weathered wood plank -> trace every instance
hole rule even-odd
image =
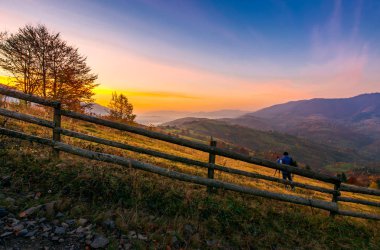
[[[205,168],[209,168],[209,164],[205,162],[200,161],[172,155],[148,149],[133,146],[122,143],[109,140],[97,137],[84,134],[66,129],[60,129],[62,135],[64,135],[80,139],[102,144],[122,149],[124,149],[139,153],[145,154],[170,160],[179,162],[190,165],[194,165]],[[290,182],[290,181],[277,178],[260,174],[250,172],[242,170],[236,169],[214,164],[214,169],[217,170],[233,174],[240,175],[253,178],[266,180],[289,185],[291,184],[297,187],[308,189],[324,193],[333,194],[336,192],[334,190],[316,186],[295,182]]]
[[[0,134],[20,139],[38,143],[49,146],[54,146],[54,141],[50,139],[40,137],[36,136],[29,135],[24,133],[12,130],[3,128],[0,127]]]
[[[339,193],[339,190],[338,192],[332,189],[325,188],[317,186],[291,181],[286,180],[273,177],[255,173],[249,172],[242,170],[230,168],[218,165],[215,165],[214,167],[216,171],[217,170],[223,171],[229,173],[245,176],[253,178],[261,179],[274,182],[280,183],[286,185],[293,185],[293,186],[311,190],[330,194]]]
[[[329,211],[333,211],[340,215],[371,219],[380,220],[380,215],[368,214],[343,210],[338,210],[336,203],[318,200],[302,198],[297,196],[275,193],[252,188],[244,187],[229,183],[224,182],[181,173],[167,169],[129,159],[124,158],[107,154],[99,153],[78,148],[62,143],[57,143],[52,140],[29,135],[23,133],[1,128],[0,129],[0,134],[6,135],[51,146],[53,145],[60,150],[69,153],[87,158],[134,168],[154,173],[174,179],[198,184],[202,185],[215,187],[247,194],[269,198],[292,203],[314,207]]]
[[[333,194],[332,201],[333,202],[337,203],[338,201],[338,197],[340,196],[340,192],[338,192],[340,188],[341,182],[337,182],[339,183],[335,183],[334,186],[334,190],[337,191],[337,192]],[[330,212],[330,217],[334,217],[336,213],[333,211]]]
[[[212,153],[209,153],[209,159],[208,176],[206,176],[210,179],[214,179],[214,173],[215,165],[216,155]],[[210,145],[212,147],[216,147],[217,142],[211,138]],[[216,191],[214,188],[210,187],[208,187],[208,192],[210,193]]]
[[[81,120],[112,128],[118,129],[124,131],[130,132],[141,135],[151,138],[168,142],[198,150],[205,152],[212,153],[217,155],[224,156],[229,158],[246,162],[274,169],[283,170],[306,177],[316,179],[322,181],[332,183],[336,183],[340,180],[336,177],[323,174],[304,169],[299,168],[286,165],[282,164],[278,164],[270,161],[252,157],[229,151],[224,149],[211,147],[208,145],[196,142],[181,138],[179,138],[133,126],[114,122],[95,117],[90,116],[66,110],[62,110],[62,115],[72,118]]]
[[[54,125],[53,134],[53,140],[57,142],[60,142],[61,140],[60,128],[61,126],[61,106],[60,104],[56,107],[54,107],[54,114],[53,121]],[[54,156],[58,158],[59,156],[59,150],[54,149]]]
[[[53,101],[49,100],[33,95],[26,94],[16,90],[9,88],[2,84],[0,84],[0,94],[6,95],[12,97],[28,101],[40,104],[45,106],[56,107],[60,104],[59,103],[58,101]]]
[[[338,209],[335,203],[320,200],[308,199],[301,197],[261,190],[259,189],[245,187],[217,180],[181,173],[149,164],[140,162],[138,161],[117,156],[107,154],[94,152],[78,148],[62,143],[55,143],[55,147],[62,151],[87,158],[120,165],[127,167],[131,167],[175,179],[187,182],[224,189],[256,196],[264,197],[287,202],[314,207],[329,211]]]
[[[343,183],[342,182],[340,189],[342,191],[357,193],[373,195],[380,196],[380,190],[376,189],[362,187],[350,185]]]
[[[380,207],[380,202],[369,201],[367,200],[353,198],[343,197],[337,197],[337,199],[338,201],[354,203],[362,204],[367,205]]]
[[[12,118],[23,121],[39,125],[50,128],[54,128],[54,123],[50,121],[45,120],[34,116],[24,114],[13,111],[11,111],[6,109],[0,108],[0,115],[6,116]]]
[[[367,219],[380,220],[380,215],[371,214],[358,212],[351,211],[345,210],[338,210],[337,214],[345,216],[355,217]]]
[[[302,205],[314,207],[329,211],[337,211],[337,207],[334,203],[325,201],[305,198],[292,195],[278,193],[252,188],[245,187],[217,180],[181,173],[149,164],[130,159],[125,158],[108,154],[100,153],[74,147],[64,143],[29,135],[19,132],[8,130],[9,129],[0,128],[0,134],[5,134],[13,137],[41,143],[47,145],[52,145],[59,150],[72,154],[99,161],[116,164],[127,167],[131,167],[182,181],[233,191],[266,198]]]

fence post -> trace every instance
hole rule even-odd
[[[210,179],[214,179],[214,167],[216,155],[212,152],[210,152],[209,155],[209,161],[208,174],[208,178]],[[213,148],[217,147],[216,146],[216,142],[211,136],[210,145]],[[211,187],[208,187],[208,192],[210,193],[216,190],[214,189],[216,188]]]
[[[333,194],[332,201],[333,202],[337,203],[337,207],[338,205],[338,197],[340,196],[340,192],[339,192],[341,184],[341,179],[340,175],[338,173],[337,177],[340,178],[340,180],[334,184],[334,189],[335,193]],[[336,212],[332,211],[330,211],[330,217],[332,217],[333,218],[336,214]]]
[[[53,133],[53,140],[56,142],[60,142],[61,140],[61,135],[59,130],[61,127],[61,103],[58,103],[54,108],[54,115],[53,120],[54,124]],[[55,149],[53,149],[53,157],[59,158],[59,150]]]

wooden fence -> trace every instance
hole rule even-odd
[[[338,208],[338,202],[348,202],[372,206],[380,207],[380,203],[361,199],[357,199],[341,196],[341,191],[371,195],[380,196],[380,190],[360,187],[346,184],[336,177],[304,169],[276,163],[266,160],[248,156],[217,147],[216,141],[211,140],[210,145],[200,143],[152,131],[142,128],[110,121],[95,117],[62,109],[60,102],[48,100],[35,96],[22,93],[0,85],[0,94],[54,108],[54,119],[50,121],[25,114],[0,108],[0,115],[53,129],[52,139],[35,136],[4,128],[0,128],[0,134],[46,145],[51,146],[55,155],[59,156],[60,151],[99,161],[112,163],[127,167],[131,167],[175,179],[207,186],[208,192],[212,192],[218,188],[302,205],[309,206],[329,211],[331,216],[340,215],[380,220],[380,215],[343,210]],[[209,153],[209,161],[205,162],[169,154],[149,149],[134,146],[81,133],[66,129],[61,126],[61,116],[84,121],[148,137],[205,152]],[[80,148],[61,142],[61,135],[144,154],[207,169],[207,178],[178,172],[150,164],[109,154],[96,152]],[[332,195],[332,201],[327,201],[262,190],[213,179],[215,171],[270,181],[307,189]],[[215,164],[216,155],[277,170],[284,170],[294,174],[335,185],[332,189],[296,182],[292,182],[274,177],[250,172]]]

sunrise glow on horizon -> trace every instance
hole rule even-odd
[[[154,1],[147,0],[115,1],[45,1],[41,0],[25,1],[10,1],[0,0],[0,31],[14,32],[27,24],[45,24],[50,30],[61,33],[63,39],[79,48],[80,53],[86,56],[88,64],[99,77],[97,82],[101,85],[95,89],[97,103],[107,105],[113,91],[126,94],[138,112],[157,110],[207,111],[221,109],[236,109],[252,111],[275,104],[294,100],[316,98],[350,97],[360,94],[380,91],[380,31],[378,27],[380,20],[380,1],[332,1],[328,0],[304,1]],[[1,76],[6,76],[5,72],[0,72]]]

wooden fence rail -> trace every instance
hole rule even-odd
[[[145,136],[151,138],[175,144],[182,146],[225,157],[270,168],[280,170],[284,170],[298,175],[331,183],[336,183],[340,182],[339,178],[291,166],[282,164],[278,164],[267,160],[248,156],[223,149],[214,147],[204,144],[160,133],[137,127],[106,120],[99,118],[62,109],[61,114],[68,117],[112,128]]]
[[[338,209],[338,202],[349,202],[379,207],[380,203],[361,199],[341,197],[341,191],[380,196],[380,190],[354,186],[341,183],[339,178],[295,167],[274,163],[269,161],[240,154],[216,147],[216,141],[211,141],[209,145],[171,136],[126,124],[122,124],[66,110],[62,110],[59,102],[47,100],[36,96],[26,94],[0,86],[0,94],[5,95],[54,108],[53,122],[36,117],[0,108],[0,115],[50,128],[53,130],[52,140],[30,135],[0,127],[0,134],[39,143],[53,147],[55,156],[61,151],[100,161],[117,164],[123,166],[139,169],[175,179],[207,186],[210,193],[217,188],[269,198],[322,209],[329,211],[331,215],[341,215],[380,220],[379,215],[342,210]],[[132,133],[198,150],[209,153],[209,161],[205,162],[169,154],[149,149],[138,147],[69,130],[61,127],[61,116],[80,120]],[[135,152],[149,155],[194,166],[198,166],[209,170],[206,178],[182,173],[119,156],[95,152],[79,148],[61,142],[61,135],[67,136]],[[213,179],[215,170],[233,174],[285,184],[333,195],[331,202],[272,192],[238,185]],[[277,170],[284,170],[302,176],[329,183],[334,184],[334,189],[325,188],[307,184],[289,181],[273,177],[215,164],[215,156],[217,155]]]
[[[380,190],[370,188],[366,188],[342,183],[340,189],[342,191],[350,192],[354,193],[358,193],[372,195],[380,196]]]
[[[7,129],[0,128],[0,134],[7,135],[12,137],[26,140],[50,146],[62,151],[87,158],[100,161],[117,164],[122,166],[135,168],[183,181],[199,184],[207,186],[249,194],[297,204],[309,206],[329,211],[338,211],[338,206],[334,203],[320,200],[308,199],[301,197],[292,195],[276,193],[253,188],[245,187],[217,180],[197,176],[181,173],[175,171],[130,159],[124,158],[119,156],[91,151],[72,146],[61,142],[56,142],[50,139],[43,138]]]
[[[198,166],[204,168],[209,168],[210,164],[208,163],[196,160],[164,153],[157,151],[134,146],[101,138],[73,131],[66,129],[60,129],[62,135],[68,136],[88,141],[110,146],[135,152],[149,155],[169,160],[183,163],[189,165],[193,165]],[[213,164],[213,169],[224,172],[253,178],[266,180],[283,184],[288,185],[294,185],[294,186],[324,193],[333,194],[340,191],[334,191],[336,190],[295,182],[290,182],[290,181],[273,177],[241,170],[223,166],[217,164]]]

